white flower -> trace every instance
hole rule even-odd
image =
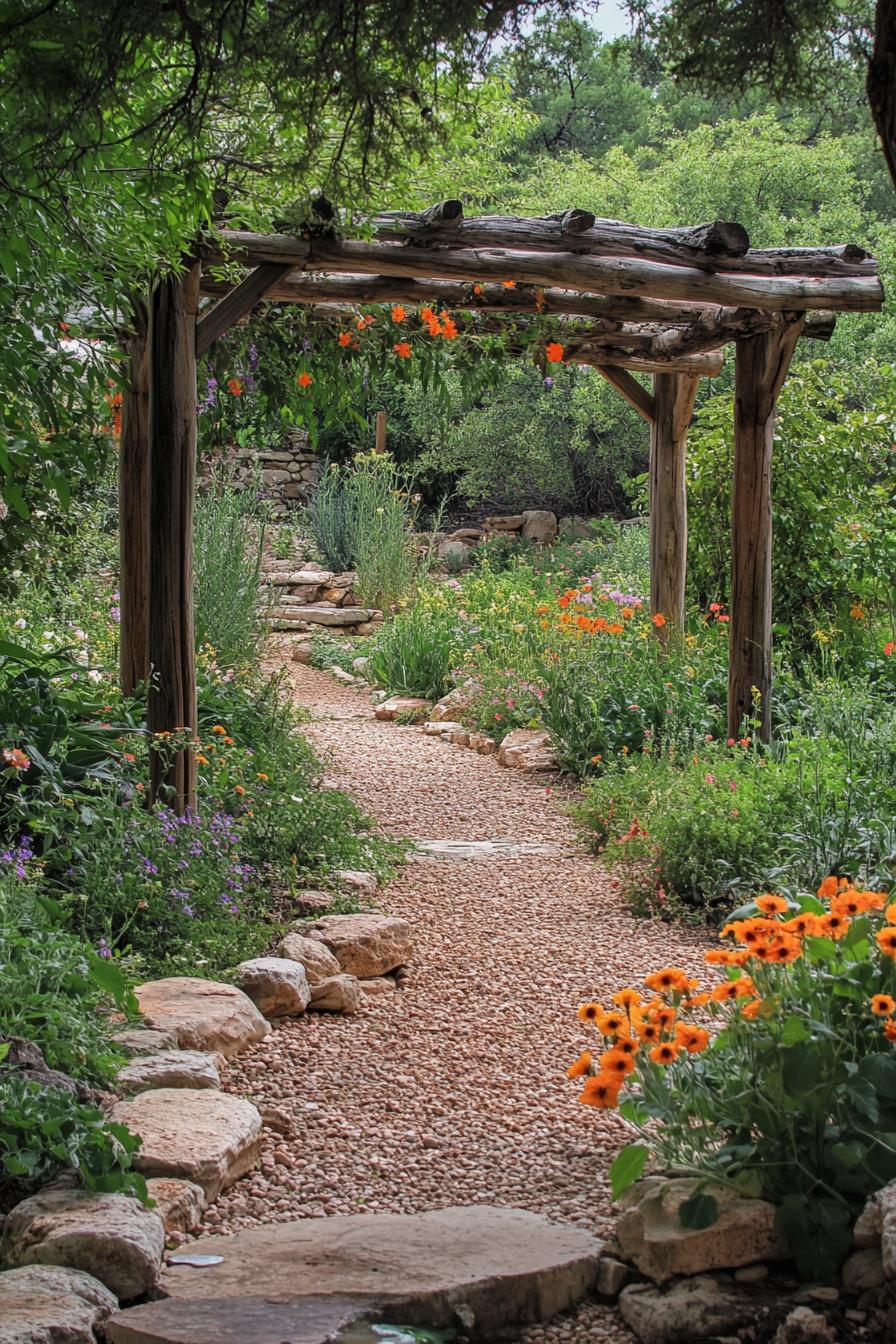
[[[18,579],[22,577],[22,572],[20,569],[16,569],[11,572],[11,577],[14,579]]]
[[[19,629],[23,629],[27,628],[27,621],[23,618],[19,618],[15,623],[15,628]]]

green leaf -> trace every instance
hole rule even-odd
[[[808,1044],[799,1044],[783,1051],[782,1074],[783,1083],[787,1091],[794,1095],[800,1095],[810,1092],[825,1080],[819,1078],[817,1049]]]
[[[701,1230],[712,1226],[717,1220],[719,1216],[719,1208],[717,1200],[713,1196],[699,1190],[681,1205],[678,1212],[679,1221],[682,1227],[692,1230]]]
[[[649,1111],[637,1100],[633,1098],[628,1098],[619,1105],[619,1114],[635,1126],[642,1127],[650,1117]]]
[[[868,1055],[860,1062],[859,1069],[861,1076],[872,1085],[877,1095],[888,1101],[896,1101],[896,1057],[883,1054]]]
[[[90,963],[90,975],[92,979],[102,990],[110,995],[119,1003],[128,996],[129,991],[127,981],[121,969],[113,960],[109,960],[98,957],[92,957]]]
[[[811,1034],[806,1024],[800,1017],[790,1016],[784,1023],[781,1030],[780,1043],[784,1046],[793,1046],[810,1038]]]
[[[620,1150],[610,1167],[609,1173],[613,1198],[618,1199],[622,1193],[640,1178],[649,1156],[649,1150],[643,1144],[633,1143]]]

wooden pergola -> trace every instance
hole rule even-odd
[[[686,445],[699,379],[720,373],[726,345],[735,348],[734,459],[732,501],[728,732],[734,737],[758,702],[764,738],[770,734],[772,665],[771,468],[775,404],[799,338],[829,339],[838,313],[879,311],[884,298],[875,260],[855,244],[816,248],[754,249],[741,225],[719,221],[692,228],[655,230],[599,218],[580,209],[542,218],[464,217],[461,201],[448,200],[419,213],[385,213],[368,221],[369,239],[337,239],[325,223],[310,224],[300,236],[222,231],[177,273],[157,281],[129,339],[130,381],[124,400],[120,460],[121,560],[121,680],[126,693],[143,681],[148,685],[148,728],[155,734],[197,728],[192,603],[192,522],[196,442],[196,359],[262,300],[303,304],[325,316],[362,304],[432,305],[470,313],[469,332],[495,330],[503,312],[557,316],[566,360],[593,365],[650,425],[650,604],[672,630],[683,621],[687,551]],[[153,790],[165,783],[182,810],[195,796],[192,752],[154,752]],[[240,265],[244,277],[233,285],[218,278],[222,264]],[[652,375],[652,393],[632,375],[639,372]]]

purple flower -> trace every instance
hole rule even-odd
[[[97,946],[97,951],[99,956],[104,959],[111,959],[112,953],[110,946],[105,938],[101,938]]]
[[[112,606],[110,609],[110,617],[114,623],[119,624],[121,620],[121,614],[119,606]]]
[[[248,365],[251,372],[257,372],[259,367],[258,351],[254,343],[250,345],[248,352]]]
[[[544,387],[549,390],[553,387],[553,383],[554,381],[552,377],[548,376],[544,378],[543,383]]]
[[[152,875],[158,875],[158,868],[151,860],[144,856],[140,855],[139,858],[142,865],[146,873]]]

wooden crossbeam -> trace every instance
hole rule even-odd
[[[655,420],[656,410],[654,398],[629,372],[622,368],[597,365],[598,371],[605,380],[618,391],[652,427]]]
[[[196,329],[196,357],[203,356],[214,342],[250,311],[268,292],[277,282],[282,280],[289,271],[289,264],[265,263],[250,271],[238,285],[227,292],[220,302],[198,319]]]
[[[225,254],[252,267],[265,263],[290,264],[304,269],[473,281],[515,281],[541,286],[558,286],[594,294],[635,295],[708,305],[714,303],[772,311],[879,311],[883,301],[883,289],[877,276],[828,278],[709,273],[695,268],[635,259],[586,256],[565,252],[549,253],[420,246],[376,242],[338,241],[221,231],[221,246],[207,248],[206,257],[219,262]]]

